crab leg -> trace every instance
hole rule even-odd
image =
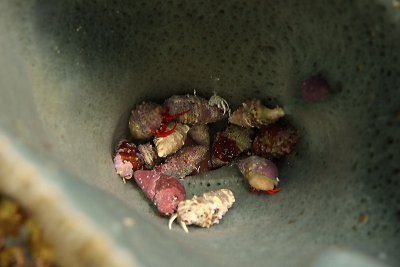
[[[189,231],[186,225],[183,221],[179,220],[179,222],[183,230],[187,233],[189,233]]]
[[[274,189],[261,191],[256,189],[253,186],[252,188],[251,186],[250,191],[257,194],[258,195],[261,193],[259,192],[263,192],[270,195],[273,195],[277,193],[282,190],[281,186],[280,188],[276,188]]]
[[[172,224],[178,216],[178,214],[176,213],[174,214],[173,214],[170,218],[168,225],[170,230],[172,230]]]

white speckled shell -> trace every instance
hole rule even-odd
[[[187,135],[188,132],[190,128],[189,126],[183,124],[177,123],[176,130],[171,134],[165,137],[158,137],[154,139],[154,142],[156,147],[157,153],[159,157],[165,157],[172,154],[176,152],[184,145]],[[173,127],[173,123],[170,123],[168,129],[170,129]]]
[[[192,224],[208,228],[214,224],[218,224],[224,215],[233,204],[235,200],[233,193],[228,189],[221,189],[217,191],[213,191],[206,193],[201,197],[194,196],[191,200],[186,200],[179,203],[177,211],[178,219],[182,222],[187,225],[192,225]]]

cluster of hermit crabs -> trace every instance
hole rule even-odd
[[[171,216],[170,227],[173,220],[177,218],[183,228],[187,231],[186,225],[193,224],[204,227],[208,227],[218,222],[235,201],[233,194],[229,189],[223,189],[213,192],[206,193],[201,197],[196,196],[190,200],[185,200],[186,196],[185,189],[179,181],[187,176],[194,175],[205,170],[217,168],[237,160],[239,169],[247,180],[252,190],[272,194],[280,190],[277,186],[279,181],[277,168],[271,160],[280,158],[291,153],[298,139],[297,131],[290,125],[279,120],[286,114],[280,106],[269,108],[262,104],[260,100],[247,100],[231,113],[227,100],[215,95],[208,100],[195,94],[175,95],[165,100],[163,105],[151,102],[142,102],[133,109],[129,121],[129,130],[135,142],[123,140],[117,145],[114,158],[114,165],[117,172],[125,181],[134,177],[135,181],[145,194],[156,206],[161,215]],[[229,124],[211,139],[209,132],[209,125],[227,118]]]
[[[188,232],[186,225],[194,224],[202,227],[208,227],[217,223],[233,204],[235,200],[233,193],[228,189],[222,189],[212,192],[204,193],[202,197],[195,196],[187,201],[185,189],[179,180],[189,176],[220,167],[235,161],[240,171],[248,182],[252,191],[273,194],[280,191],[277,166],[272,161],[285,157],[292,152],[298,140],[298,132],[294,127],[280,119],[286,115],[280,106],[272,108],[267,107],[259,100],[253,99],[245,101],[232,114],[227,101],[219,96],[214,95],[208,100],[195,94],[175,95],[165,100],[163,104],[144,102],[138,105],[132,110],[129,122],[129,127],[134,143],[122,139],[115,148],[114,165],[117,172],[125,181],[133,177],[146,196],[152,201],[161,215],[170,216],[169,228],[176,218],[185,231]],[[304,101],[311,103],[325,100],[330,94],[330,87],[322,75],[314,75],[300,83],[300,94]],[[209,125],[228,118],[228,124],[211,139]]]

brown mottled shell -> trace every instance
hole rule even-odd
[[[296,144],[299,138],[297,130],[292,126],[288,124],[278,122],[262,128],[256,136],[253,142],[252,147],[252,152],[257,155],[270,159],[280,158],[289,154],[293,151]]]
[[[173,155],[167,158],[166,162],[156,167],[156,170],[166,175],[172,176],[178,178],[183,178],[191,173],[199,167],[200,163],[205,157],[208,151],[208,147],[202,146],[189,146],[183,148]]]
[[[184,229],[184,230],[188,232],[186,225],[195,225],[208,228],[214,224],[218,224],[219,222],[233,204],[235,201],[235,199],[232,191],[228,189],[220,189],[220,190],[204,193],[202,197],[194,196],[191,200],[187,200],[183,201],[178,204],[177,212],[176,216]]]
[[[178,122],[185,123],[191,125],[207,124],[221,120],[225,117],[224,110],[216,106],[210,106],[205,98],[200,97],[195,95],[175,95],[165,100],[164,106],[168,112],[172,115],[181,113],[185,113],[178,117]]]
[[[153,168],[155,164],[155,159],[156,161],[157,157],[156,151],[152,143],[148,142],[149,143],[142,144],[138,146],[138,149],[143,157],[143,159],[145,163],[146,168],[151,169]]]
[[[143,102],[137,106],[131,111],[131,115],[129,121],[129,128],[132,135],[134,139],[141,140],[149,139],[153,136],[155,132],[160,126],[162,122],[162,118],[163,108],[162,106],[151,102]]]
[[[233,112],[229,118],[229,122],[236,125],[248,128],[256,127],[259,128],[274,122],[285,115],[283,109],[279,107],[273,108],[275,109],[270,109],[261,104],[260,100],[248,100],[243,103],[237,110]]]
[[[159,157],[165,157],[174,153],[178,151],[184,144],[187,137],[187,132],[189,131],[190,127],[186,125],[179,123],[177,123],[176,128],[176,130],[171,134],[165,137],[155,137],[154,141],[156,148],[157,153]],[[168,126],[167,130],[169,130],[173,128],[174,123],[170,123]]]
[[[197,144],[202,145],[208,147],[210,146],[210,142],[209,129],[207,125],[196,125],[192,127],[191,127],[188,133],[189,135]]]
[[[211,160],[213,167],[218,167],[227,164],[237,157],[243,152],[250,149],[252,140],[251,138],[252,130],[241,127],[234,125],[229,125],[224,131],[218,132],[214,140],[212,147],[211,154],[212,152]]]

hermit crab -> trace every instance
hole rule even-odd
[[[196,126],[192,126],[189,131],[188,134],[197,144],[209,147],[210,143],[210,138],[209,129],[208,125],[194,125]]]
[[[276,121],[285,115],[283,109],[278,106],[272,109],[269,108],[263,105],[260,100],[247,100],[236,110],[231,114],[229,118],[229,122],[236,125],[248,128],[254,127],[259,128],[263,126],[267,125]]]
[[[204,193],[202,197],[194,196],[191,200],[187,200],[183,201],[178,204],[177,212],[173,215],[171,217],[169,221],[169,229],[172,229],[172,223],[177,219],[184,231],[187,233],[189,232],[187,226],[192,224],[208,228],[214,224],[218,224],[219,222],[233,204],[235,201],[235,199],[232,191],[228,189],[220,189],[220,190]]]
[[[152,170],[137,170],[134,174],[135,181],[145,194],[154,204],[157,208],[160,214],[165,216],[170,215],[174,213],[177,207],[178,203],[184,200],[186,196],[185,189],[181,183],[177,179]]]
[[[262,128],[256,135],[252,145],[252,150],[253,154],[261,156],[270,159],[277,159],[290,154],[294,149],[295,146],[299,139],[298,131],[294,127],[288,123],[278,122]]]
[[[145,102],[145,101],[138,105],[131,111],[131,115],[129,121],[129,127],[132,137],[137,140],[143,140],[151,138],[155,133],[162,123],[163,119],[163,108],[162,106],[152,102]]]
[[[164,103],[164,108],[171,114],[181,114],[177,119],[179,122],[187,124],[192,125],[206,124],[218,121],[225,118],[226,108],[211,101],[212,106],[205,98],[195,95],[188,95],[174,95],[167,99]]]
[[[252,140],[251,138],[252,134],[252,130],[241,127],[234,125],[230,125],[222,131],[218,132],[216,136],[212,145],[211,156],[212,154],[211,160],[213,167],[219,167],[227,164],[237,157],[245,151],[250,149]]]
[[[179,123],[175,123],[173,127],[171,124],[173,123],[170,123],[170,127],[172,127],[172,132],[167,135],[161,137],[161,136],[155,138],[154,141],[156,148],[157,153],[159,157],[165,157],[174,153],[178,151],[184,144],[187,137],[187,134],[190,128],[190,127],[184,124]]]
[[[114,166],[118,175],[121,176],[125,184],[126,179],[131,179],[134,171],[141,169],[144,165],[144,161],[142,156],[139,150],[135,144],[126,140],[121,140],[116,147],[114,158]]]
[[[240,160],[238,164],[239,169],[248,182],[251,187],[252,191],[260,191],[264,192],[268,194],[273,194],[281,190],[281,189],[277,187],[279,181],[278,174],[278,170],[275,164],[271,161],[267,159],[261,157],[255,156],[251,156],[247,158]]]
[[[207,151],[208,153],[208,148],[204,146],[188,146],[183,148],[173,155],[168,158],[165,163],[158,166],[154,169],[164,174],[178,178],[184,178],[198,168],[199,164],[205,158]]]

